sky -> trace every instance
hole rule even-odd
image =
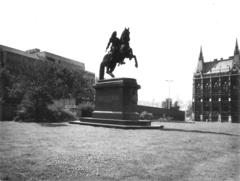
[[[116,31],[119,38],[125,27],[130,29],[130,45],[134,53],[137,57],[139,67],[135,68],[133,60],[125,59],[126,64],[115,68],[114,75],[117,77],[122,77],[135,78],[141,87],[137,94],[139,100],[160,102],[169,96],[169,83],[165,80],[173,80],[170,85],[170,97],[174,100],[178,98],[184,101],[192,100],[192,83],[193,74],[196,69],[201,45],[205,63],[214,59],[227,58],[233,55],[235,46],[236,38],[240,39],[240,22],[239,14],[240,0],[228,0],[224,1],[218,0],[170,0],[166,1],[158,0],[123,0],[119,1],[111,0],[6,0],[0,0],[0,5],[1,9],[0,14],[1,23],[0,34],[0,44],[24,51],[29,49],[38,48],[42,51],[46,51],[81,62],[85,63],[86,70],[93,72],[98,76],[100,63],[106,53],[105,50],[109,39],[113,31]],[[108,74],[104,78],[111,78]]]

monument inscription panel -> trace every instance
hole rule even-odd
[[[119,100],[119,96],[117,95],[100,95],[97,97],[97,101],[109,102],[118,101]]]
[[[106,88],[100,89],[96,92],[95,105],[96,110],[105,111],[110,111],[108,110],[115,111],[122,111],[122,97],[121,95],[122,89],[118,87],[119,88],[110,88],[112,89]]]

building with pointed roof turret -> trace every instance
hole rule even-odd
[[[239,87],[240,81],[240,56],[237,39],[236,42],[234,55],[226,59],[221,59],[219,60],[215,59],[209,62],[204,62],[202,48],[201,46],[199,58],[196,70],[193,76],[193,103],[192,101],[193,109],[193,116],[195,121],[208,121],[231,122],[240,122],[240,91]]]

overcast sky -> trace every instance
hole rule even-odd
[[[200,48],[202,45],[204,61],[211,61],[215,58],[227,58],[233,55],[236,38],[240,38],[240,21],[239,15],[240,1],[200,0],[202,1],[184,0],[169,0],[165,1],[157,0],[121,0],[117,1],[111,0],[26,0],[0,0],[0,17],[1,21],[0,32],[0,44],[25,51],[29,49],[36,48],[85,63],[86,70],[93,72],[98,76],[99,72],[99,66],[103,58],[108,41],[113,31],[117,31],[119,38],[125,27],[130,28],[130,45],[138,60],[139,68],[134,68],[134,61],[125,60],[126,64],[116,68],[114,73],[116,77],[125,77],[136,78],[138,83],[142,87],[139,91],[139,100],[156,101],[160,101],[167,97],[169,93],[168,84],[165,80],[175,80],[171,84],[171,97],[175,100],[177,96],[181,99],[185,101],[192,99],[192,77],[197,65]],[[105,78],[110,78],[107,74]]]

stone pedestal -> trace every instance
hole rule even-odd
[[[137,107],[138,95],[137,93],[140,88],[135,79],[129,78],[114,78],[112,79],[107,79],[98,81],[98,83],[94,85],[96,91],[95,102],[95,110],[92,114],[92,117],[81,117],[79,121],[72,121],[69,123],[74,124],[97,126],[114,128],[131,129],[162,129],[164,126],[155,125],[151,125],[151,121],[145,120],[139,120],[139,115],[137,111]]]
[[[135,79],[129,78],[115,78],[111,79],[107,79],[98,81],[94,86],[96,92],[95,99],[95,111],[92,113],[92,117],[81,117],[79,121],[72,121],[69,123],[74,124],[97,126],[114,128],[131,129],[162,129],[164,126],[155,125],[151,125],[151,121],[145,120],[139,120],[139,115],[137,111],[138,91],[140,88]]]
[[[114,119],[128,120],[135,121],[139,121],[139,115],[136,110],[137,110],[138,93],[137,92],[139,88],[141,87],[137,84],[136,79],[128,78],[113,78],[115,79],[110,79],[100,80],[94,87],[96,91],[95,104],[95,110],[92,115],[93,118]]]

